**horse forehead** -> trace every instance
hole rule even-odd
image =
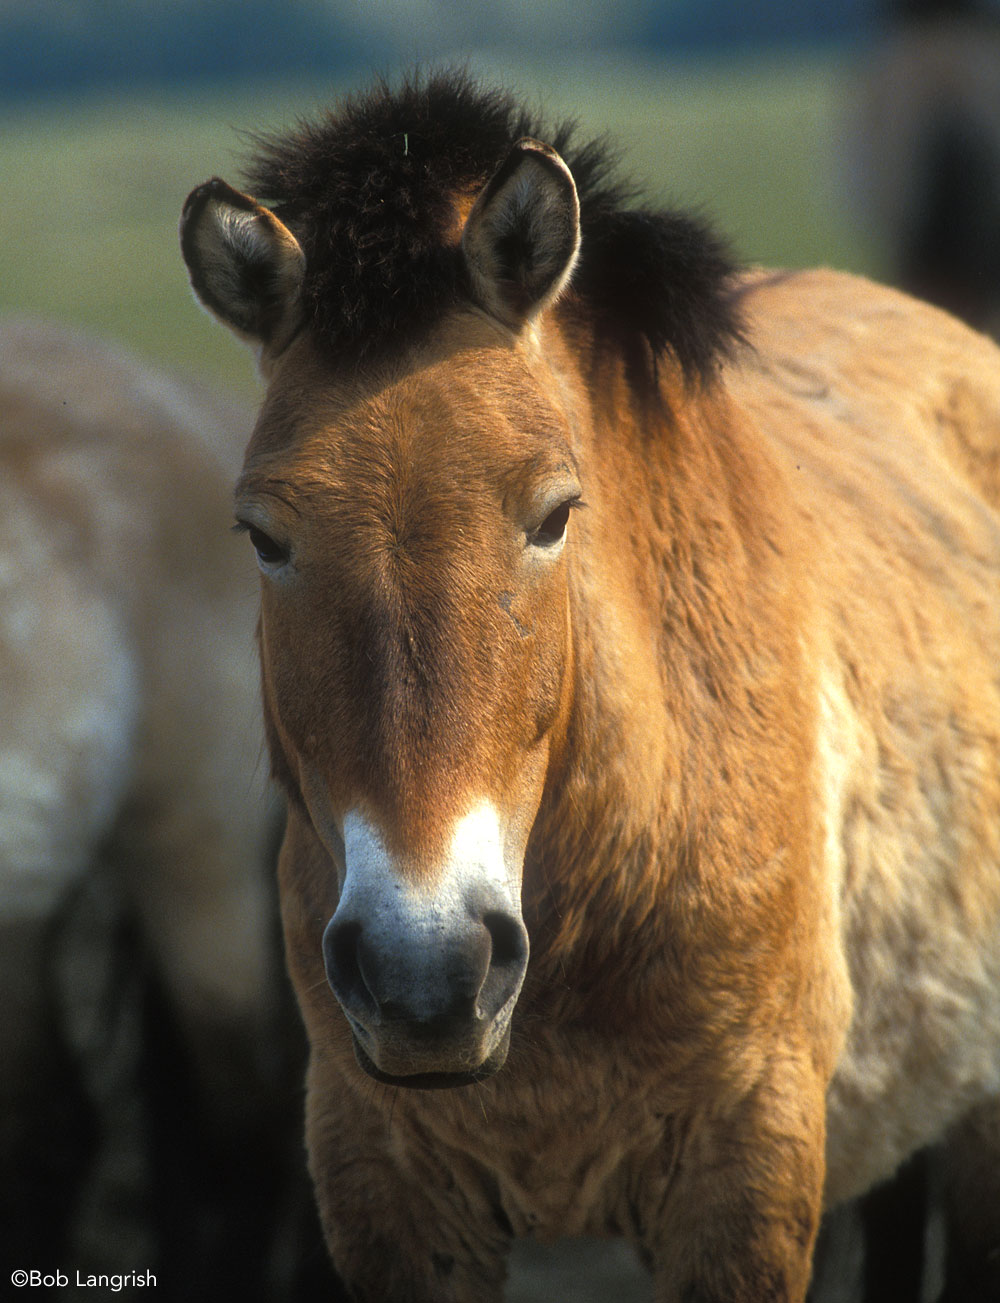
[[[377,447],[395,441],[419,441],[421,454],[456,452],[484,443],[498,447],[515,431],[533,428],[544,413],[543,425],[552,425],[551,402],[546,387],[518,349],[476,318],[461,318],[410,351],[371,370],[346,373],[308,338],[292,346],[271,384],[250,449],[261,454],[292,449],[319,429],[343,442]]]
[[[489,459],[491,454],[516,456],[523,450],[524,436],[533,425],[530,415],[545,403],[541,394],[503,358],[498,359],[476,352],[470,356],[460,355],[437,361],[405,374],[368,396],[342,423],[347,436],[377,443],[388,440],[408,457],[449,462],[466,456]]]

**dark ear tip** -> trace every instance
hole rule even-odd
[[[570,168],[557,150],[542,141],[529,137],[522,137],[512,147],[509,157],[513,158],[529,156],[535,161],[544,166],[566,186],[575,186]]]
[[[195,187],[188,195],[183,206],[179,226],[182,248],[187,257],[189,240],[201,215],[210,202],[217,201],[234,208],[244,211],[256,211],[259,207],[253,198],[235,189],[222,179],[216,176]]]
[[[182,219],[186,219],[196,211],[201,211],[211,200],[219,200],[246,211],[254,210],[257,206],[256,202],[249,196],[235,189],[222,179],[216,176],[195,187],[188,195],[182,210]]]
[[[192,189],[185,199],[182,209],[181,218],[182,225],[194,214],[202,209],[209,198],[214,179]]]
[[[503,161],[488,182],[481,197],[482,204],[489,203],[521,165],[529,158],[543,167],[568,192],[575,194],[576,187],[570,169],[557,151],[546,143],[531,137],[520,137],[509,149]]]
[[[562,170],[567,168],[559,153],[553,147],[542,141],[532,137],[525,136],[518,139],[511,148],[512,153],[518,152],[535,155],[557,166]]]
[[[194,221],[198,218],[212,199],[219,197],[230,188],[219,177],[215,177],[195,187],[188,195],[183,204],[180,221],[180,232],[183,243],[186,232]]]

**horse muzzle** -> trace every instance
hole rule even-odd
[[[379,1081],[421,1088],[466,1084],[493,1074],[505,1063],[513,1011],[526,973],[529,940],[502,863],[496,863],[497,838],[474,844],[474,854],[450,858],[431,882],[413,885],[367,826],[362,837],[345,821],[346,877],[339,904],[323,935],[323,953],[327,979],[351,1026],[358,1064]]]

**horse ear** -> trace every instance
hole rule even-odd
[[[481,306],[504,323],[518,329],[554,300],[569,280],[580,246],[579,203],[575,183],[567,165],[554,149],[526,137],[517,142],[478,197],[464,226],[462,246],[474,293]]]
[[[300,293],[305,263],[304,253],[292,233],[269,210],[216,177],[193,190],[186,200],[180,223],[181,248],[193,288],[200,302],[222,322],[251,343],[262,345],[266,353],[278,354],[292,338],[301,320]]]

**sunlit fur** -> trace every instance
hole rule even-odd
[[[730,305],[750,344],[698,384],[676,340],[662,343],[655,372],[637,365],[634,341],[608,328],[598,300],[573,292],[517,330],[461,295],[362,367],[340,367],[327,327],[313,319],[277,358],[237,494],[237,511],[284,548],[263,581],[260,635],[265,712],[275,772],[292,799],[280,870],[288,960],[311,1040],[306,1133],[319,1204],[334,1262],[358,1300],[498,1300],[513,1236],[627,1235],[651,1267],[659,1303],[803,1303],[819,1213],[886,1176],[915,1148],[950,1134],[976,1104],[996,1109],[1000,1067],[1000,352],[943,314],[859,279],[806,272],[743,277]],[[479,1085],[426,1093],[375,1087],[356,1062],[348,1026],[326,980],[321,940],[346,875],[342,821],[359,811],[430,910],[456,822],[488,800],[506,848],[523,859],[522,910],[532,949],[505,1066]],[[557,556],[530,547],[536,507],[558,482],[582,495]],[[996,1217],[975,1224],[981,1249],[999,1242]],[[984,1191],[980,1204],[1000,1211],[1000,1190]]]

